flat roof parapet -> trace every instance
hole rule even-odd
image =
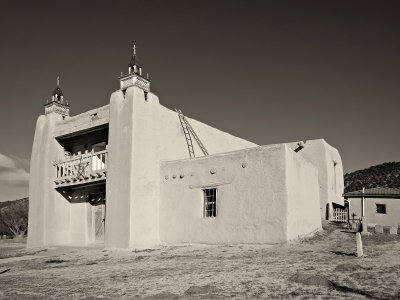
[[[102,127],[108,126],[109,120],[109,104],[101,107],[94,109],[66,119],[59,122],[56,129],[55,136],[57,138],[61,138],[67,136],[73,135],[75,133],[97,128]]]

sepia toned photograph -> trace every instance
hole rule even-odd
[[[400,1],[286,0],[204,0],[56,1],[0,1],[0,299],[394,299],[400,298]]]

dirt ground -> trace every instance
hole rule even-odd
[[[171,247],[163,247],[147,250],[114,250],[98,248],[54,247],[43,249],[25,249],[25,240],[0,240],[0,299],[81,298],[86,299],[109,298],[132,298],[136,297],[165,299],[170,298],[234,298],[329,299],[400,299],[400,235],[378,234],[362,237],[366,256],[361,258],[355,257],[356,249],[355,234],[347,231],[340,226],[326,223],[323,232],[318,233],[312,238],[301,240],[288,244],[271,246],[261,245],[223,245],[215,246],[195,245]]]

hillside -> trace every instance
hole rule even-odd
[[[29,200],[29,198],[27,197],[25,198],[14,200],[2,202],[0,202],[0,209],[14,203],[19,202],[26,202],[24,201],[28,202]]]
[[[361,170],[350,173],[344,175],[345,188],[345,192],[348,192],[360,190],[364,187],[366,188],[383,187],[396,188],[400,189],[400,162],[389,162],[374,166],[369,168]]]

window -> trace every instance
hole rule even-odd
[[[205,189],[203,190],[204,200],[203,218],[212,217],[216,217],[216,200],[217,202],[216,193],[216,188],[212,188],[210,189]]]
[[[384,204],[376,204],[376,210],[378,214],[386,214],[386,205]]]

